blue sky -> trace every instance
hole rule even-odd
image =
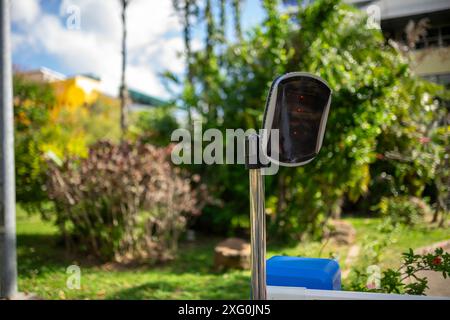
[[[120,76],[120,21],[118,1],[108,0],[12,0],[13,61],[16,66],[22,69],[35,69],[43,66],[68,75],[83,73],[91,73],[102,77],[102,91],[116,95]],[[172,9],[171,0],[133,0],[129,10],[129,69],[127,77],[130,87],[163,98],[168,97],[168,93],[160,81],[159,74],[166,70],[181,74],[184,69],[182,58],[178,54],[183,48],[180,24]],[[242,21],[244,31],[259,23],[264,16],[259,0],[245,0],[243,4]],[[204,35],[201,24],[196,30],[193,46],[198,48]],[[231,8],[228,8],[229,24],[231,24]],[[231,26],[228,35],[232,37]],[[217,0],[212,3],[217,5]]]

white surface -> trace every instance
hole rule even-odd
[[[450,9],[450,1],[446,0],[374,0],[370,1],[362,0],[346,0],[347,3],[358,6],[360,9],[365,10],[371,5],[375,5],[380,8],[381,20],[404,17],[438,11],[446,10]]]
[[[267,286],[267,296],[268,300],[437,300],[435,299],[444,300],[450,300],[450,297],[415,296],[410,295],[390,294],[373,293],[363,292],[339,291],[337,290],[317,290],[295,287]]]

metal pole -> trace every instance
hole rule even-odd
[[[251,265],[252,273],[251,277],[252,285],[252,300],[266,300],[267,296],[266,283],[266,236],[264,192],[264,178],[261,173],[261,169],[249,169],[250,189],[251,243]]]
[[[0,297],[5,298],[12,298],[17,292],[17,272],[16,239],[15,202],[15,177],[14,154],[14,135],[13,112],[12,64],[10,42],[10,0],[0,0],[0,49],[1,53],[0,62]]]

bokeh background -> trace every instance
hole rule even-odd
[[[442,277],[449,269],[450,138],[449,93],[450,77],[450,3],[438,0],[354,1],[182,0],[165,1],[17,0],[12,1],[14,81],[15,147],[16,158],[19,289],[47,299],[85,298],[170,299],[245,299],[249,297],[248,245],[249,231],[248,174],[243,165],[173,165],[170,160],[172,132],[179,127],[193,131],[193,121],[202,121],[203,129],[216,128],[220,130],[261,128],[265,100],[274,77],[292,71],[310,72],[326,79],[334,93],[322,151],[310,165],[298,168],[282,168],[277,175],[266,177],[266,202],[269,255],[281,254],[337,259],[343,271],[344,290],[450,295],[448,283]],[[71,264],[81,269],[80,288],[71,288],[67,283]],[[368,266],[379,267],[375,279]]]

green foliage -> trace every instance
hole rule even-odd
[[[50,123],[50,110],[54,107],[55,99],[52,88],[48,85],[28,81],[19,76],[15,76],[13,84],[14,88],[14,112],[15,134],[15,154],[16,176],[16,194],[17,200],[31,206],[38,206],[47,199],[46,194],[44,189],[46,164],[42,156],[42,146],[48,137],[42,128],[46,126]]]
[[[391,214],[388,218],[370,219],[371,223],[362,229],[359,223],[354,226],[363,237],[360,241],[361,245],[361,253],[356,262],[351,265],[351,272],[344,285],[345,290],[409,294],[424,295],[424,290],[428,288],[426,279],[418,272],[430,270],[441,272],[444,278],[448,277],[450,269],[449,262],[450,254],[441,248],[436,249],[434,253],[414,254],[412,250],[407,248],[423,246],[420,239],[425,239],[429,243],[437,240],[429,241],[429,234],[440,229],[432,228],[426,228],[422,225],[409,225],[394,223]],[[400,252],[404,252],[401,261],[399,261]],[[443,230],[442,236],[446,237],[447,230]]]
[[[120,134],[119,129],[119,112],[108,99],[100,98],[93,105],[80,107],[74,110],[69,110],[63,106],[57,106],[57,100],[52,86],[48,83],[34,82],[26,79],[19,75],[14,75],[14,109],[15,131],[15,143],[17,200],[31,209],[40,209],[45,212],[45,202],[49,200],[45,189],[47,165],[45,157],[63,160],[67,157],[76,156],[87,156],[87,146],[101,139],[108,139],[117,141]]]
[[[383,216],[391,218],[392,223],[400,223],[408,225],[413,225],[418,224],[423,222],[425,217],[431,215],[431,209],[426,202],[416,197],[402,196],[397,197],[383,197],[378,205],[378,209]]]
[[[358,291],[378,292],[404,294],[417,295],[424,295],[425,291],[428,287],[428,281],[426,277],[420,276],[420,271],[433,271],[441,273],[445,280],[450,274],[450,253],[444,252],[442,248],[437,248],[434,252],[425,254],[415,254],[412,249],[402,254],[403,261],[400,267],[396,269],[389,268],[382,272],[380,279],[379,287],[371,281],[370,276],[367,272],[357,271],[357,275],[348,289]]]
[[[406,62],[394,49],[385,44],[380,31],[366,28],[367,16],[336,1],[321,1],[308,7],[299,13],[302,28],[299,35],[303,50],[294,60],[304,70],[320,75],[329,83],[333,90],[333,100],[322,150],[313,165],[298,169],[297,173],[287,185],[295,185],[289,196],[292,200],[284,212],[286,216],[281,218],[285,224],[284,233],[294,235],[308,227],[312,232],[320,232],[321,221],[333,213],[331,209],[339,203],[344,194],[354,201],[367,192],[370,179],[369,167],[375,160],[375,151],[378,135],[391,124],[395,117],[393,107],[400,98],[397,90],[402,84],[402,79],[409,77]],[[294,210],[299,207],[303,208],[302,212],[294,214]]]
[[[89,146],[102,139],[118,142],[121,134],[120,127],[120,110],[118,102],[104,96],[100,96],[93,104],[80,106],[73,108],[66,106],[58,106],[57,110],[53,110],[53,118],[51,123],[42,129],[46,134],[47,138],[42,147],[44,152],[54,154],[60,158],[65,159],[71,157],[86,157],[87,155]]]
[[[372,227],[373,232],[363,233],[363,237],[361,241],[361,254],[360,261],[363,261],[364,266],[378,264],[382,261],[387,249],[394,244],[397,243],[403,232],[410,231],[402,225],[394,224],[390,218],[385,218],[380,222]]]
[[[174,114],[174,109],[169,107],[159,107],[146,111],[142,111],[137,114],[133,126],[131,130],[145,142],[159,146],[166,146],[171,143],[170,139],[172,132],[180,127]]]
[[[144,259],[148,261],[159,261],[171,258],[176,249],[179,237],[186,225],[187,216],[198,214],[201,205],[199,193],[205,200],[206,194],[202,188],[198,194],[191,185],[197,178],[184,175],[178,168],[173,168],[169,162],[171,148],[158,148],[147,144],[122,142],[119,146],[106,142],[99,142],[91,146],[87,159],[68,159],[61,168],[50,161],[48,187],[49,195],[55,204],[56,223],[65,240],[69,250],[76,249],[93,255],[104,260],[128,261],[138,259]]]
[[[441,178],[448,179],[449,175],[445,175],[445,158],[444,151],[449,141],[445,142],[445,127],[441,126],[442,119],[445,119],[448,112],[443,101],[445,93],[440,86],[415,78],[410,78],[403,81],[404,90],[399,91],[399,98],[394,107],[395,121],[383,130],[377,140],[377,161],[370,167],[370,173],[372,177],[369,188],[370,194],[367,200],[367,206],[378,203],[382,197],[386,197],[402,195],[408,195],[420,197],[423,193],[427,185],[434,184]],[[442,169],[441,175],[437,172]]]
[[[86,145],[89,146],[101,140],[109,140],[117,143],[120,139],[121,133],[119,124],[120,122],[120,110],[117,104],[101,97],[92,105],[90,107],[89,105],[87,114],[80,117],[76,127],[85,133],[85,137]]]
[[[431,135],[431,139],[437,147],[435,148],[437,163],[436,162],[434,182],[437,190],[436,212],[435,210],[434,221],[438,221],[439,214],[441,214],[439,225],[443,226],[447,219],[449,210],[448,204],[448,200],[450,197],[450,127],[448,110],[447,108],[447,113],[444,118],[444,124],[436,129]]]
[[[427,184],[432,183],[438,161],[435,143],[427,143],[442,103],[434,97],[441,95],[442,88],[412,76],[407,58],[383,38],[381,31],[367,27],[367,17],[364,13],[337,0],[321,0],[300,9],[296,17],[278,12],[278,1],[262,1],[267,18],[236,43],[223,43],[219,50],[207,41],[204,49],[195,52],[188,67],[194,74],[193,81],[186,85],[181,99],[183,104],[192,106],[204,122],[204,128],[216,127],[222,130],[240,128],[258,128],[262,120],[264,102],[271,82],[276,76],[293,71],[306,71],[320,76],[328,82],[333,90],[332,103],[323,146],[320,154],[311,165],[287,171],[282,168],[277,176],[267,178],[267,190],[270,233],[284,239],[297,239],[306,232],[319,236],[324,222],[328,217],[340,213],[344,198],[354,203],[371,192],[371,196],[362,198],[366,209],[379,202],[381,197],[400,194],[420,196]],[[197,166],[191,169],[203,175],[213,193],[227,205],[221,208],[207,207],[200,221],[221,229],[230,226],[234,230],[248,227],[248,204],[241,199],[247,199],[248,181],[241,177],[247,174],[242,166],[226,165],[213,167]]]
[[[225,129],[252,128],[257,128],[262,119],[262,113],[266,94],[274,74],[266,70],[274,70],[275,75],[284,71],[280,64],[280,58],[284,64],[287,59],[287,53],[283,45],[288,37],[288,16],[282,16],[283,22],[272,32],[270,28],[277,25],[277,21],[267,20],[264,25],[253,30],[249,39],[238,43],[226,43],[222,45],[220,56],[221,64],[219,68],[218,54],[208,54],[207,49],[195,52],[191,68],[195,75],[194,82],[186,85],[182,96],[183,104],[189,104],[202,119],[204,129],[217,128],[224,133]],[[226,206],[210,206],[206,207],[198,223],[210,231],[216,231],[227,232],[248,227],[248,201],[242,201],[248,198],[248,184],[247,179],[241,179],[248,174],[242,165],[219,165],[215,166],[197,166],[191,169],[203,176],[216,197],[221,199]],[[267,1],[265,5],[275,10],[276,6]],[[269,34],[275,41],[271,41]]]

